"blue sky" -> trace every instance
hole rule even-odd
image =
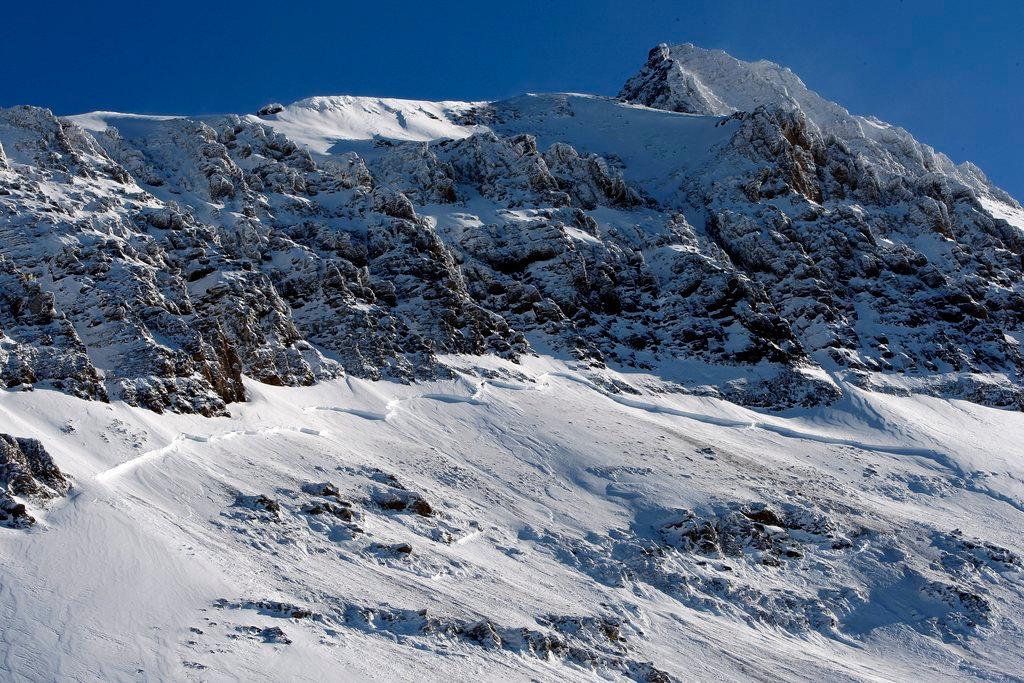
[[[252,110],[269,101],[289,101],[315,94],[356,94],[435,99],[494,99],[530,91],[572,91],[614,95],[654,44],[688,42],[725,50],[743,59],[767,58],[793,68],[809,86],[856,113],[871,114],[900,125],[957,161],[972,160],[1015,196],[1024,200],[1024,0],[889,2],[716,1],[707,3],[642,0],[607,2],[322,2],[317,0],[222,2],[56,2],[8,2],[2,11],[6,29],[0,44],[0,106],[28,103],[49,107],[59,115],[101,109],[156,113],[205,113]]]

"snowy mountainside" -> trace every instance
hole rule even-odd
[[[818,368],[842,373],[865,386],[955,396],[998,406],[1020,406],[1021,234],[1013,219],[1020,206],[967,168],[954,168],[916,143],[843,137],[816,124],[823,106],[812,92],[793,99],[792,74],[726,58],[731,70],[708,68],[727,95],[745,81],[779,73],[784,86],[749,89],[759,103],[780,88],[787,95],[726,117],[714,106],[696,117],[587,95],[528,95],[497,103],[430,103],[374,98],[318,97],[244,116],[189,118],[93,113],[62,121],[30,107],[5,112],[11,193],[5,196],[8,270],[22,280],[52,279],[53,319],[67,319],[79,338],[42,349],[29,329],[12,335],[4,379],[8,386],[48,384],[157,409],[215,414],[243,396],[241,374],[276,384],[306,384],[345,372],[363,377],[424,378],[446,375],[438,353],[495,353],[508,358],[544,349],[602,366],[655,370],[675,387],[775,408],[835,400],[830,383],[814,381]],[[670,51],[659,49],[622,95],[658,106],[686,107],[658,93],[678,91]],[[675,370],[682,364],[710,365],[723,383],[689,383]],[[36,252],[38,236],[54,241],[44,275]],[[697,53],[714,67],[727,57],[688,49],[686,67],[693,70]],[[910,149],[918,163],[891,166]],[[51,201],[74,210],[68,217],[51,211]],[[732,72],[750,67],[754,76],[742,80]]]
[[[616,99],[576,93],[528,94],[498,102],[430,102],[355,96],[315,97],[246,114],[192,117],[97,112],[62,118],[35,106],[0,110],[0,458],[0,609],[5,619],[3,672],[18,680],[394,679],[416,669],[431,679],[834,680],[1021,680],[1023,477],[1019,435],[1024,434],[1024,209],[971,164],[957,165],[900,129],[826,102],[783,67],[683,45],[657,47]]]
[[[18,680],[238,680],[392,680],[414,670],[429,679],[624,680],[908,680],[1021,680],[1022,592],[1020,413],[942,399],[884,395],[846,386],[842,403],[774,417],[716,399],[681,395],[627,395],[604,388],[628,378],[605,371],[601,386],[559,361],[530,357],[521,363],[461,357],[445,359],[460,369],[458,379],[406,384],[350,378],[303,388],[274,387],[245,379],[249,402],[232,405],[231,416],[158,415],[120,402],[102,404],[47,390],[0,395],[4,428],[41,439],[72,483],[68,497],[30,504],[35,526],[3,531],[4,667]]]
[[[754,111],[758,106],[771,105],[799,111],[823,134],[836,136],[855,149],[872,157],[872,162],[884,172],[903,174],[936,171],[952,176],[976,190],[997,195],[1002,200],[1012,199],[989,182],[980,169],[969,163],[955,165],[948,157],[918,142],[905,130],[874,118],[853,115],[840,105],[827,100],[807,88],[800,78],[790,70],[767,60],[752,63],[739,60],[720,50],[706,50],[690,44],[673,46],[660,45],[653,49],[644,68],[626,83],[619,95],[623,99],[670,111],[712,115],[727,115],[740,111]]]

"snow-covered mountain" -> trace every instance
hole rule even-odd
[[[957,165],[898,128],[824,100],[783,67],[685,45],[657,47],[616,99],[578,94],[525,95],[500,102],[429,102],[344,96],[268,105],[255,114],[195,117],[96,112],[62,119],[34,106],[0,110],[0,446],[4,671],[17,680],[405,678],[413,668],[432,678],[539,679],[956,679],[1022,680],[1024,469],[1018,438],[1024,433],[1024,209],[971,164]]]

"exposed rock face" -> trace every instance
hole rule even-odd
[[[52,294],[46,292],[30,277],[19,271],[9,258],[0,256],[0,364],[0,379],[6,387],[48,386],[84,398],[106,400],[106,391],[98,372],[89,359],[84,346],[74,327],[66,317],[56,312]]]
[[[852,115],[810,91],[789,71],[767,62],[745,63],[723,54],[687,45],[655,48],[641,72],[627,83],[619,97],[668,110],[721,115],[741,109],[739,130],[702,173],[684,184],[706,207],[710,237],[765,290],[805,349],[820,362],[870,373],[893,373],[922,379],[918,388],[990,403],[1021,408],[1024,404],[1020,387],[1022,359],[1015,334],[1021,327],[1021,258],[1024,253],[1021,228],[999,219],[988,207],[994,199],[1019,207],[970,164],[955,166],[948,158],[917,142],[904,130]],[[706,98],[709,83],[721,97]]]
[[[826,138],[832,136],[840,140],[856,154],[864,154],[867,162],[885,175],[902,174],[918,175],[930,172],[951,176],[977,190],[982,190],[1000,199],[1013,201],[1001,190],[992,186],[979,169],[970,163],[957,165],[944,155],[918,142],[905,130],[870,117],[851,115],[846,109],[808,89],[799,77],[787,68],[769,61],[743,62],[719,50],[707,50],[688,44],[669,46],[662,44],[651,50],[646,63],[636,75],[628,80],[619,94],[620,98],[659,109],[703,115],[726,116],[736,112],[754,112],[759,106],[802,113],[814,129]]]
[[[862,370],[906,373],[937,372],[1005,373],[1019,379],[1021,360],[1018,344],[1005,334],[1021,326],[1020,285],[1021,232],[986,215],[973,189],[950,179],[900,177],[883,183],[884,174],[853,155],[833,138],[824,141],[797,111],[759,109],[743,118],[740,132],[718,163],[721,178],[699,190],[708,205],[711,235],[768,293],[808,352],[827,357],[838,366]],[[731,178],[728,170],[752,159],[751,150],[762,150],[762,160],[756,170]],[[1019,394],[1011,403],[1021,406]]]
[[[427,102],[407,111],[367,102],[362,105],[391,136],[357,130],[353,98],[316,98],[287,107],[268,105],[256,115],[196,119],[85,115],[73,123],[31,106],[0,110],[0,378],[7,387],[45,386],[98,400],[119,399],[155,410],[223,414],[228,403],[245,399],[242,375],[275,385],[303,385],[342,374],[413,381],[450,374],[439,355],[493,353],[512,359],[538,348],[582,360],[643,369],[692,389],[766,407],[821,404],[838,395],[819,369],[841,373],[863,386],[951,395],[1000,406],[1024,407],[1019,333],[1024,325],[1024,228],[1007,221],[1021,207],[970,165],[956,166],[900,129],[856,116],[812,93],[789,71],[768,62],[748,63],[688,45],[656,48],[620,97],[651,107],[703,116],[683,117],[584,96],[536,96],[451,111]],[[722,369],[690,378],[685,363]]]
[[[649,107],[685,113],[715,115],[727,115],[738,109],[724,102],[694,73],[686,69],[684,64],[674,58],[681,51],[686,52],[687,45],[677,47],[675,56],[669,46],[662,44],[650,50],[647,62],[642,70],[627,81],[619,96],[623,99],[642,103]]]
[[[17,501],[14,497],[39,501],[66,495],[70,489],[70,484],[40,442],[34,439],[13,437],[6,434],[0,434],[0,527],[24,528],[33,525],[35,521],[24,504]]]

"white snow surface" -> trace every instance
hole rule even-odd
[[[96,133],[105,131],[109,128],[115,128],[121,133],[130,136],[130,131],[134,128],[152,126],[161,122],[187,118],[183,116],[163,115],[150,115],[105,111],[97,111],[66,117],[85,130]]]
[[[666,197],[676,190],[685,173],[700,166],[716,146],[726,143],[737,128],[736,121],[726,122],[723,116],[700,116],[659,110],[594,95],[571,93],[528,94],[492,103],[445,101],[439,102],[348,96],[309,98],[284,107],[280,113],[261,117],[250,116],[317,154],[328,156],[354,150],[367,159],[374,154],[367,144],[369,140],[424,141],[465,138],[488,129],[503,134],[527,133],[536,136],[539,148],[544,149],[557,142],[568,143],[581,153],[593,153],[622,162],[625,179],[642,187],[656,197]],[[460,116],[487,103],[498,113],[498,123],[461,124]],[[97,121],[120,128],[120,123],[111,123],[109,114],[98,113],[69,118],[87,128],[102,130]]]
[[[621,161],[625,179],[642,187],[656,197],[663,197],[676,190],[686,172],[699,167],[715,147],[725,143],[736,132],[737,122],[724,120],[722,116],[701,116],[664,111],[593,95],[567,93],[563,94],[529,94],[493,104],[502,121],[494,127],[502,133],[528,132],[536,136],[539,149],[545,149],[555,142],[566,142],[582,153],[593,153]],[[665,145],[664,140],[672,140],[672,145]]]
[[[624,675],[612,665],[484,646],[449,633],[422,631],[403,622],[410,613],[544,631],[552,616],[611,617],[620,622],[623,658],[652,664],[678,680],[1021,680],[1021,566],[998,571],[980,564],[969,578],[990,593],[990,625],[963,637],[941,630],[952,608],[922,590],[931,581],[950,582],[940,565],[954,529],[1021,554],[1024,507],[1024,462],[1019,451],[1024,415],[955,401],[879,395],[844,386],[848,399],[832,408],[768,416],[720,400],[649,393],[643,376],[584,376],[560,361],[539,356],[519,365],[487,360],[489,380],[467,370],[456,380],[413,386],[349,379],[298,389],[247,383],[251,401],[232,406],[230,418],[162,415],[116,403],[84,402],[56,392],[0,393],[3,430],[41,439],[74,483],[71,496],[35,513],[41,523],[27,531],[0,529],[0,639],[6,680],[406,680],[413,670],[423,680],[593,680]],[[706,512],[719,502],[757,502],[776,497],[818,506],[840,530],[855,523],[871,529],[842,551],[803,546],[804,556],[774,568],[743,557],[706,557],[664,548],[643,563],[627,556],[631,548],[653,546],[652,529],[680,508]],[[329,514],[305,515],[303,485],[330,480],[353,505],[364,533],[353,533]],[[769,598],[847,603],[835,634],[786,627],[786,605]],[[369,502],[390,476],[431,503],[434,517],[387,512]],[[265,495],[280,502],[281,512],[259,516],[236,505],[237,494]],[[313,617],[293,618],[250,604],[273,601],[313,611]],[[346,621],[351,606],[410,611]],[[610,393],[595,382],[613,379],[640,387],[639,393]],[[278,626],[290,644],[250,634]],[[406,542],[413,553],[392,555],[380,549]],[[746,608],[760,605],[779,612],[756,618]],[[708,590],[729,585],[732,603]],[[685,586],[658,582],[685,576]]]
[[[993,216],[1003,220],[1024,232],[1024,209],[1004,201],[993,199],[989,197],[983,196],[978,198],[984,208]]]
[[[449,101],[438,102],[371,97],[345,96],[320,96],[304,99],[287,106],[280,113],[258,118],[297,143],[304,144],[313,152],[324,154],[332,152],[337,142],[347,140],[368,140],[378,137],[394,140],[427,141],[445,138],[457,139],[470,136],[477,129],[473,126],[460,125],[453,120],[454,116],[480,103]]]

